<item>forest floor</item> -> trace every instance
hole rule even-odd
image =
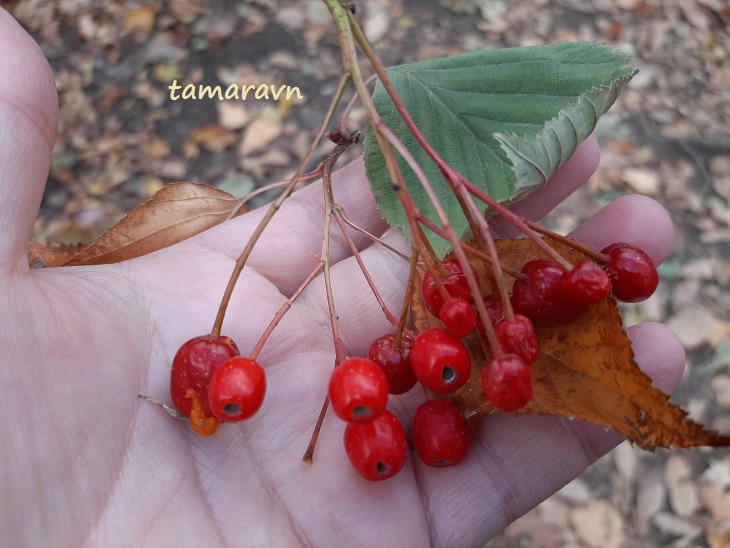
[[[48,185],[34,233],[37,240],[72,242],[93,240],[130,209],[173,180],[194,180],[211,184],[242,196],[256,187],[291,176],[328,104],[341,72],[337,37],[327,11],[319,0],[215,1],[178,0],[137,2],[45,0],[1,1],[39,42],[54,70],[59,93],[61,117]],[[725,0],[383,0],[358,3],[358,13],[386,66],[480,49],[594,39],[630,54],[640,71],[596,129],[602,152],[601,166],[591,180],[552,214],[547,223],[565,233],[615,198],[634,192],[654,197],[668,209],[677,229],[673,255],[660,269],[662,281],[656,294],[644,303],[623,308],[626,324],[653,320],[671,325],[687,349],[687,371],[672,400],[689,410],[691,417],[715,429],[730,433],[730,88],[730,7]],[[590,467],[585,473],[505,530],[489,546],[552,547],[730,546],[730,456],[727,451],[700,450],[646,453],[625,443]],[[172,101],[167,88],[174,79],[182,84],[279,83],[300,87],[304,101]],[[352,115],[353,127],[364,120],[361,110]],[[316,158],[322,158],[332,147],[324,143]],[[256,204],[272,199],[267,193]]]

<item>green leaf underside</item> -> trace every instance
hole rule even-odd
[[[546,182],[593,130],[600,116],[606,112],[635,71],[625,55],[599,43],[576,42],[541,46],[480,51],[447,58],[422,61],[388,69],[388,76],[416,124],[437,152],[460,173],[500,202],[512,202],[520,199]],[[380,116],[402,141],[423,169],[457,233],[465,238],[469,237],[467,222],[458,203],[439,170],[409,132],[379,81],[372,97]],[[388,176],[384,159],[369,127],[365,141],[365,159],[367,174],[383,216],[391,226],[400,227],[409,235],[406,217]],[[409,191],[419,209],[434,221],[438,222],[434,209],[414,173],[396,151],[399,166]],[[450,250],[449,243],[429,232],[429,239],[442,257]]]

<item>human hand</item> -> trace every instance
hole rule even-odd
[[[259,357],[268,374],[268,395],[258,415],[242,424],[222,426],[214,437],[201,438],[154,406],[136,399],[140,392],[169,402],[169,366],[178,347],[189,338],[209,332],[233,263],[263,213],[257,210],[158,253],[115,265],[29,270],[25,252],[46,179],[56,128],[57,107],[52,75],[39,49],[6,12],[0,11],[0,246],[0,390],[1,436],[0,527],[8,545],[244,545],[248,546],[331,545],[478,545],[562,486],[622,439],[595,426],[550,417],[495,415],[474,422],[472,449],[465,462],[452,469],[431,469],[412,456],[399,475],[376,485],[363,480],[349,465],[342,446],[343,423],[328,416],[319,439],[313,466],[301,463],[335,360],[321,278],[313,282],[283,319]],[[322,239],[321,187],[315,183],[288,200],[257,246],[233,296],[222,332],[235,340],[244,355],[253,348],[271,317],[317,263]],[[672,228],[664,209],[645,197],[628,197],[612,203],[572,235],[598,248],[615,241],[626,241],[644,248],[657,263],[671,250]],[[333,283],[344,343],[350,355],[364,355],[371,340],[391,329],[342,240],[335,236],[333,244]],[[629,329],[639,364],[667,391],[677,383],[684,363],[682,347],[670,330],[656,323]],[[585,181],[596,168],[598,152],[595,140],[588,140],[548,185],[516,206],[524,217],[539,218]],[[335,174],[335,197],[357,224],[375,233],[385,229],[358,161]],[[392,310],[399,310],[408,267],[404,260],[354,234],[372,276]],[[394,412],[410,417],[421,398],[415,390],[392,401]],[[400,235],[391,232],[387,242],[404,249]],[[508,229],[497,219],[494,231],[502,236]]]

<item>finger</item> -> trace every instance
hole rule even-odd
[[[512,206],[510,210],[522,217],[534,221],[538,221],[587,181],[593,174],[598,166],[600,155],[599,146],[595,137],[591,136],[580,144],[573,155],[555,174],[545,185]],[[501,216],[497,216],[490,221],[490,226],[495,237],[502,238],[513,238],[521,233],[509,222]]]
[[[51,69],[41,51],[32,39],[8,13],[0,8],[0,104],[0,268],[11,269],[18,268],[27,269],[26,248],[32,233],[32,226],[37,213],[47,177],[50,163],[50,157],[56,134],[58,109],[54,78]]]
[[[630,195],[621,197],[600,210],[588,221],[568,235],[572,238],[600,250],[606,246],[616,242],[625,242],[636,246],[645,251],[656,265],[662,263],[671,252],[674,238],[674,227],[667,211],[657,202],[650,198],[640,195]]]
[[[271,281],[285,294],[291,294],[320,259],[323,242],[325,214],[322,183],[317,181],[293,194],[284,204],[271,221],[248,261],[248,265],[257,270]],[[362,157],[333,174],[332,181],[335,200],[343,207],[349,219],[356,225],[369,232],[379,236],[387,227],[377,207],[366,176]],[[267,205],[244,216],[204,233],[201,242],[233,258],[238,257],[269,207]],[[350,250],[338,227],[333,221],[330,242],[330,262],[333,264],[350,255]],[[372,241],[358,231],[350,230],[350,234],[357,248],[362,249]]]
[[[434,545],[477,545],[497,534],[510,523],[551,495],[579,474],[588,466],[623,440],[619,435],[596,425],[554,417],[537,415],[521,417],[499,414],[481,418],[474,427],[474,436],[470,454],[460,466],[444,470],[429,469],[419,461],[416,465],[423,491],[427,495],[426,507],[434,524]],[[644,371],[658,380],[664,388],[674,388],[684,368],[684,354],[681,344],[673,332],[661,324],[637,325],[629,330],[636,352],[636,359]],[[448,519],[458,506],[458,522]]]

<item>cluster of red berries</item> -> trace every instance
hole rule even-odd
[[[418,383],[433,394],[446,395],[458,390],[468,381],[471,373],[471,355],[461,339],[477,331],[487,341],[484,325],[474,308],[475,300],[460,262],[446,259],[440,265],[446,273],[437,280],[427,272],[423,279],[421,289],[426,308],[443,323],[445,328],[431,328],[420,333],[415,340],[386,335],[375,340],[370,347],[368,358],[350,358],[334,369],[329,388],[329,396],[336,414],[348,423],[344,436],[345,449],[351,463],[362,476],[373,481],[383,480],[396,474],[405,464],[408,451],[407,435],[399,419],[387,410],[388,394],[402,394]],[[619,242],[600,251],[606,260],[599,264],[585,259],[567,270],[552,260],[534,260],[525,264],[513,286],[510,301],[514,313],[511,318],[505,316],[504,305],[497,294],[484,297],[484,303],[500,348],[481,369],[481,387],[494,408],[507,412],[517,411],[531,401],[533,390],[529,366],[539,358],[540,353],[535,328],[565,324],[575,321],[589,307],[606,299],[611,294],[621,301],[636,302],[649,298],[658,284],[657,272],[650,258],[641,249]],[[446,398],[428,400],[419,407],[414,418],[412,437],[417,454],[427,465],[441,467],[458,464],[465,458],[469,443],[469,428],[466,420],[454,402]]]
[[[238,422],[249,418],[257,412],[263,401],[266,389],[266,377],[263,369],[255,360],[241,356],[237,346],[230,337],[208,335],[196,337],[184,343],[178,351],[173,361],[171,373],[170,390],[173,403],[177,410],[188,418],[192,429],[198,434],[206,436],[214,434],[221,422]]]
[[[412,342],[404,337],[400,346],[396,347],[394,335],[386,335],[374,341],[369,349],[369,358],[351,357],[335,368],[330,381],[329,396],[335,413],[348,423],[344,433],[344,445],[349,460],[360,475],[371,481],[384,480],[398,473],[406,463],[409,450],[406,432],[400,420],[386,408],[389,394],[401,394],[413,387],[422,371],[414,360]],[[412,438],[417,454],[426,465],[437,467],[451,466],[464,461],[469,444],[468,423],[454,401],[433,399],[421,404],[416,412],[412,427]]]
[[[475,296],[470,290],[465,273],[457,260],[446,260],[441,263],[443,275],[437,279],[426,273],[421,286],[425,306],[446,327],[426,329],[413,340],[405,336],[385,335],[373,341],[366,358],[352,356],[336,367],[329,382],[329,397],[336,415],[347,422],[343,440],[349,460],[362,476],[375,482],[391,477],[404,467],[409,450],[406,432],[400,420],[387,409],[389,395],[403,394],[419,383],[429,394],[448,395],[465,385],[471,374],[472,358],[462,338],[478,332],[485,341],[489,339],[474,307]],[[497,410],[516,412],[530,401],[533,391],[529,366],[540,357],[535,328],[573,322],[590,306],[603,300],[610,294],[622,301],[637,302],[651,296],[658,283],[657,271],[649,257],[635,246],[619,243],[602,249],[603,262],[580,261],[569,270],[550,260],[533,260],[524,265],[509,298],[513,313],[507,318],[503,301],[495,294],[482,299],[499,346],[481,370],[481,385],[486,396]],[[173,360],[170,387],[173,404],[199,435],[212,435],[222,422],[237,422],[252,417],[262,405],[266,390],[265,370],[253,359],[242,357],[236,344],[228,337],[209,335],[193,338],[182,345]],[[411,437],[418,456],[427,466],[442,467],[457,465],[465,459],[469,444],[469,424],[452,399],[429,398],[415,412]]]

